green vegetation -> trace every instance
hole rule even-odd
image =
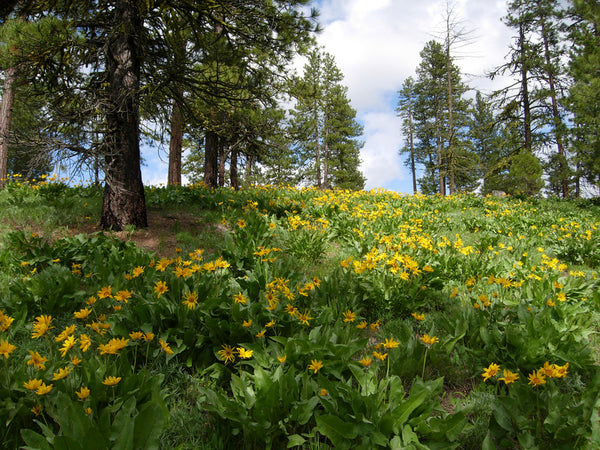
[[[169,222],[171,245],[154,244],[159,253],[141,248],[133,242],[156,235],[166,239],[165,229],[129,229],[116,235],[97,233],[87,217],[98,217],[102,193],[91,187],[67,187],[59,183],[11,183],[1,193],[0,296],[0,399],[1,440],[6,448],[286,448],[597,448],[599,441],[600,376],[597,365],[599,304],[600,208],[595,201],[483,197],[461,194],[446,197],[405,196],[385,191],[359,192],[265,187],[237,190],[196,187],[146,188],[150,216]],[[198,232],[189,228],[192,216],[202,225]]]

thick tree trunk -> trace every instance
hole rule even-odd
[[[176,186],[181,185],[182,153],[183,135],[183,127],[184,129],[183,119],[178,101],[174,99],[171,117],[171,128],[169,150],[169,158],[168,177],[167,186]]]
[[[205,133],[205,151],[204,174],[204,185],[211,187],[217,187],[218,183],[218,136],[213,131],[207,130]]]
[[[147,227],[147,217],[144,190],[141,174],[139,140],[139,122],[140,38],[142,25],[136,0],[121,0],[115,3],[114,16],[114,31],[108,42],[107,53],[107,68],[109,76],[109,89],[107,117],[105,189],[100,224],[103,229],[121,230],[128,225]]]
[[[6,185],[7,174],[8,152],[9,137],[11,126],[15,93],[16,67],[8,67],[5,71],[5,77],[3,89],[2,102],[0,106],[0,189],[3,189]]]

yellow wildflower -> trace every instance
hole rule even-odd
[[[59,335],[55,337],[55,341],[57,342],[61,342],[63,341],[74,332],[77,326],[77,325],[66,326],[65,328]]]
[[[313,359],[309,365],[308,368],[309,370],[313,370],[315,375],[323,366],[323,365],[322,361],[314,359]]]
[[[122,291],[118,291],[115,295],[114,298],[116,301],[128,303],[128,299],[132,298],[133,292],[129,290],[120,290]]]
[[[520,376],[516,373],[511,372],[510,370],[504,369],[503,372],[503,377],[499,378],[500,381],[504,381],[506,385],[507,384],[510,384],[516,381],[519,377]]]
[[[393,338],[387,339],[386,337],[384,345],[387,349],[391,349],[395,348],[399,346],[399,342],[395,341]]]
[[[429,346],[430,346],[440,341],[439,340],[438,338],[434,336],[430,336],[426,334],[419,339],[425,344]]]
[[[35,352],[31,350],[29,350],[30,358],[27,362],[27,365],[33,365],[36,370],[44,370],[45,368],[45,364],[48,360],[48,359],[42,356],[37,352]]]
[[[89,388],[82,386],[79,391],[76,391],[76,394],[79,399],[82,400],[86,399],[90,394],[90,392]]]
[[[107,354],[111,354],[116,355],[126,346],[130,339],[120,338],[112,338],[108,343],[99,345],[98,348],[101,352],[100,355]]]
[[[89,348],[91,345],[91,340],[88,335],[85,334],[81,334],[79,338],[80,346],[80,348],[82,352],[86,352]]]
[[[70,335],[70,336],[66,338],[60,350],[61,356],[65,357],[66,354],[68,350],[69,350],[75,345],[76,339],[74,335]]]
[[[319,395],[322,396],[326,396],[328,393],[329,392],[325,389],[324,388],[320,389]]]
[[[144,333],[140,331],[129,332],[129,337],[133,340],[140,340],[144,338]]]
[[[237,351],[240,358],[247,359],[251,358],[253,355],[253,350],[249,350],[242,347],[237,347]]]
[[[248,299],[245,295],[240,292],[237,292],[239,293],[233,296],[234,302],[236,304],[241,304],[245,305],[247,303]]]
[[[367,322],[365,321],[363,321],[355,326],[359,329],[365,329],[367,325]]]
[[[372,361],[373,360],[369,357],[364,357],[358,362],[361,364],[365,367],[369,367],[371,365]]]
[[[484,373],[483,371],[482,376],[484,379],[484,383],[488,379],[495,376],[499,371],[500,370],[500,366],[494,363],[491,363],[488,368],[484,369]]]
[[[17,347],[16,346],[11,344],[3,339],[0,339],[0,355],[3,355],[7,360],[8,358],[10,353],[14,351]]]
[[[229,361],[234,362],[235,360],[234,348],[226,344],[222,344],[222,349],[217,352],[218,355],[220,359],[224,361],[226,365]]]
[[[40,396],[48,394],[52,389],[53,385],[52,384],[48,385],[42,382],[40,386],[37,388],[36,393],[36,394]]]
[[[145,341],[149,341],[153,340],[155,336],[154,333],[150,332],[146,332],[144,335],[144,339]]]
[[[10,317],[3,312],[5,311],[0,310],[0,332],[2,332],[6,331],[14,320],[14,318]]]
[[[262,330],[255,335],[258,338],[263,338],[266,332],[266,330],[262,329],[264,330]]]
[[[542,384],[546,384],[546,382],[544,372],[541,368],[540,370],[532,372],[528,377],[529,381],[528,385],[529,384],[533,385],[533,387],[535,387]]]
[[[35,318],[35,323],[34,321],[33,327],[32,338],[38,338],[44,335],[49,329],[54,328],[54,327],[49,326],[53,320],[52,316],[47,315],[43,315]]]
[[[23,385],[26,389],[34,391],[38,389],[42,384],[43,383],[41,379],[31,379],[23,383]]]
[[[112,288],[109,284],[109,286],[103,287],[98,291],[97,295],[99,299],[110,298],[112,295]]]
[[[344,322],[354,322],[356,318],[356,313],[355,313],[350,310],[347,311],[343,313],[344,318]]]
[[[172,354],[174,353],[167,342],[166,342],[161,339],[159,339],[159,343],[163,351],[168,354]]]
[[[157,295],[157,298],[159,298],[165,293],[168,291],[168,288],[165,281],[157,281],[154,287],[154,291]]]
[[[244,320],[242,324],[243,327],[248,328],[252,325],[252,319],[248,319],[250,320]]]
[[[109,376],[105,378],[102,383],[107,386],[114,386],[120,382],[122,378],[120,377]]]
[[[52,380],[55,381],[66,378],[72,369],[71,370],[68,366],[64,366],[66,367],[59,369],[59,371],[53,373],[53,376]]]
[[[74,356],[70,358],[70,362],[74,365],[72,366],[78,366],[82,361],[81,359],[76,356]]]
[[[277,358],[278,360],[281,364],[285,364],[287,357],[286,355],[281,355],[283,356],[278,356]]]
[[[381,361],[383,361],[387,358],[388,354],[389,353],[385,353],[374,351],[373,354],[374,357]]]
[[[413,318],[418,321],[423,321],[425,317],[425,314],[419,314],[415,312],[413,312],[412,315]]]
[[[184,300],[181,302],[186,306],[187,306],[189,310],[194,310],[198,304],[198,294],[195,292],[185,292],[183,295]]]
[[[89,308],[83,308],[78,311],[73,313],[75,318],[80,319],[86,319],[89,315],[91,313],[91,309]]]
[[[304,313],[300,314],[299,312],[297,316],[297,317],[303,325],[310,325],[308,322],[314,318],[309,316],[310,312],[309,310],[305,309]]]

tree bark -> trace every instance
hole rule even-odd
[[[184,124],[183,123],[183,119],[178,101],[174,99],[171,117],[171,128],[169,150],[169,158],[168,177],[167,186],[176,186],[181,185],[182,155],[183,133]]]
[[[13,109],[15,93],[15,83],[17,72],[15,67],[11,66],[5,70],[5,77],[3,89],[2,102],[0,106],[0,189],[5,189],[7,177],[8,153],[9,136],[11,127]]]
[[[143,28],[136,0],[121,0],[115,3],[113,35],[109,38],[106,57],[109,80],[106,117],[107,121],[106,143],[106,175],[104,196],[100,224],[103,229],[121,230],[128,225],[147,228],[147,216],[140,164],[139,129],[140,37]]]
[[[524,129],[524,147],[528,152],[532,152],[532,142],[531,119],[531,109],[528,88],[528,77],[529,67],[526,61],[527,58],[525,44],[524,26],[521,22],[519,29],[519,42],[522,60],[521,67],[521,86],[522,100],[524,123],[523,121]]]
[[[204,184],[209,187],[217,187],[218,183],[217,173],[218,175],[218,137],[215,132],[206,129],[205,136],[205,151],[204,174]]]
[[[231,152],[230,161],[230,181],[231,187],[235,190],[239,190],[238,167],[238,152],[237,148],[232,148]]]

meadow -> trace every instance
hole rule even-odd
[[[0,194],[0,392],[0,440],[5,448],[73,449],[378,448],[406,449],[593,448],[600,447],[600,386],[598,325],[600,316],[600,203],[596,200],[568,200],[507,197],[402,195],[386,191],[358,192],[266,187],[239,190],[186,187],[147,187],[146,200],[152,218],[150,229],[111,233],[97,231],[102,192],[93,186],[70,187],[57,179],[28,183],[14,179]]]

